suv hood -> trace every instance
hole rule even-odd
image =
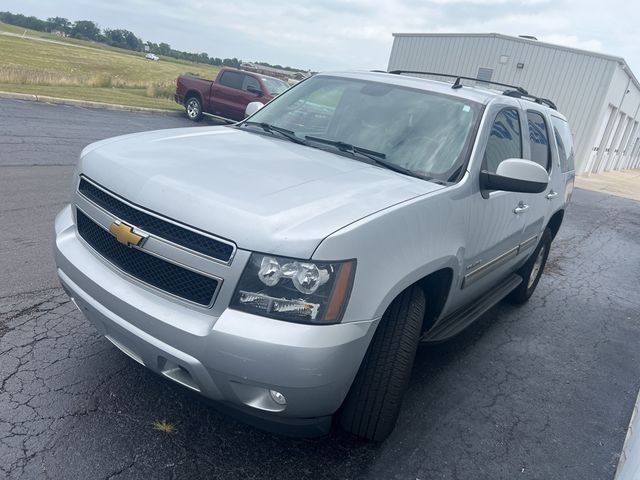
[[[339,155],[272,137],[226,127],[195,127],[141,133],[112,138],[89,145],[82,152],[79,167],[81,173],[133,203],[173,219],[235,242],[239,248],[309,259],[316,248],[325,237],[345,226],[373,213],[409,199],[443,188],[443,186],[403,175]]]

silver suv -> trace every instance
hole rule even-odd
[[[550,101],[534,97],[519,89],[503,92],[395,74],[367,73],[319,74],[295,86],[240,123],[230,126],[187,128],[126,135],[94,143],[83,150],[74,176],[73,201],[56,217],[56,259],[60,281],[77,306],[108,340],[137,362],[265,428],[303,435],[317,435],[328,431],[332,417],[357,436],[378,441],[387,437],[394,427],[419,342],[443,341],[457,334],[503,298],[522,304],[534,293],[572,191],[574,175],[572,138],[567,122]]]

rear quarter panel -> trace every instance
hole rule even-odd
[[[178,79],[177,93],[184,101],[190,92],[197,92],[202,100],[203,108],[206,109],[208,102],[210,89],[213,82],[212,81],[189,76],[180,76]]]

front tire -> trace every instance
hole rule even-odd
[[[202,117],[202,105],[198,97],[194,96],[190,96],[186,101],[185,106],[185,110],[188,118],[193,121],[198,122]]]
[[[399,295],[391,304],[381,319],[361,366],[342,408],[340,422],[344,429],[360,437],[375,441],[383,441],[392,432],[399,414],[403,397],[408,384],[421,331],[426,305],[424,292],[419,286],[412,286]]]
[[[527,302],[534,292],[541,278],[549,253],[552,240],[552,236],[551,231],[547,228],[544,232],[536,248],[531,256],[517,273],[521,276],[523,280],[521,284],[508,295],[506,299],[509,303],[518,304],[523,304]]]

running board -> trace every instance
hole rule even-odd
[[[484,295],[474,302],[454,312],[440,321],[431,329],[422,336],[421,342],[440,342],[448,339],[456,335],[466,328],[504,298],[524,280],[517,274],[513,274],[488,293]]]
[[[202,115],[222,121],[223,121],[227,124],[234,124],[239,122],[240,121],[230,119],[228,118],[213,114],[205,112],[202,112]]]

